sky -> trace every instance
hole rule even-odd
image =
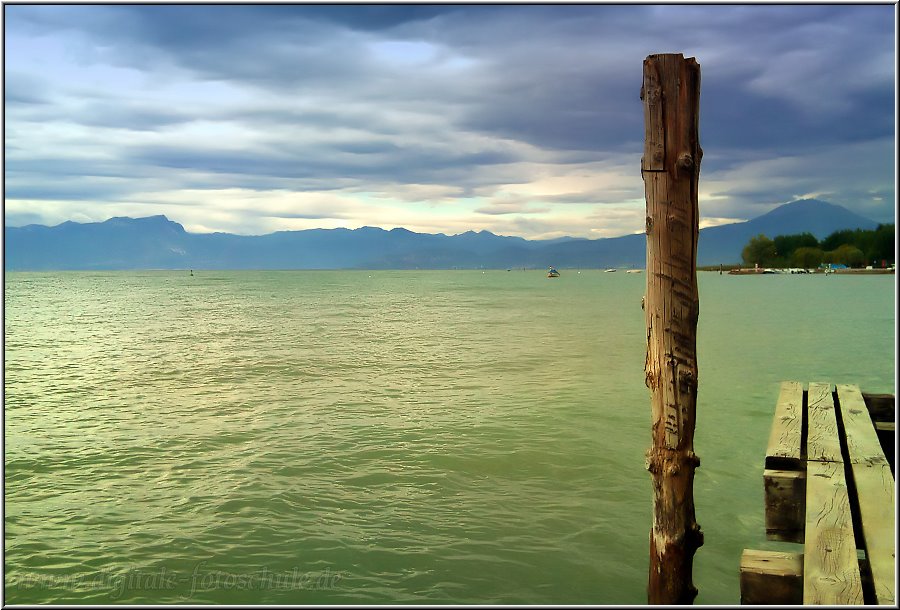
[[[281,230],[373,226],[449,234],[482,230],[540,240],[568,235],[599,239],[643,231],[645,203],[640,168],[644,131],[640,91],[643,58],[655,53],[683,53],[701,65],[700,142],[703,149],[699,191],[701,227],[751,219],[792,200],[813,197],[838,204],[879,222],[895,222],[896,154],[896,5],[248,5],[4,5],[5,225],[102,221],[115,216],[139,217],[163,214],[193,232],[266,233]]]

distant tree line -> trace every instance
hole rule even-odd
[[[753,237],[743,249],[742,256],[744,264],[752,266],[757,264],[761,267],[788,267],[815,268],[823,264],[843,264],[849,267],[863,267],[869,264],[879,268],[884,260],[888,264],[895,262],[895,224],[880,224],[875,230],[849,229],[834,232],[820,242],[810,233],[776,236],[773,240],[763,234]]]

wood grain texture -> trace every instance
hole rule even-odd
[[[806,471],[795,471],[767,469],[764,471],[765,511],[766,534],[768,539],[790,542],[802,543],[804,539],[805,520],[806,484]]]
[[[834,402],[830,384],[813,382],[809,384],[807,413],[808,417],[807,460],[814,461],[826,461],[841,462],[842,458]]]
[[[863,604],[861,580],[853,529],[849,498],[842,462],[818,461],[808,461],[807,466],[807,502],[804,551],[804,604]]]
[[[803,387],[800,382],[792,381],[784,381],[781,385],[767,447],[765,467],[775,469],[798,469],[802,467],[801,460],[801,441],[803,410]]]
[[[745,549],[742,554],[740,565],[741,604],[762,605],[784,605],[803,604],[803,555],[798,553]]]
[[[872,463],[856,462],[851,465],[858,501],[860,516],[860,523],[870,571],[878,604],[895,605],[895,562],[896,542],[894,518],[895,514],[894,479],[887,462]]]
[[[858,386],[847,384],[838,384],[837,389],[838,401],[847,445],[849,461],[853,463],[863,462],[868,463],[878,463],[887,462],[870,415]]]
[[[783,382],[767,449],[767,467],[764,473],[767,535],[770,539],[790,541],[803,539],[804,546],[802,603],[807,604],[858,605],[864,602],[895,606],[896,541],[893,466],[877,433],[878,422],[872,416],[872,395],[863,394],[854,384],[839,384],[833,389],[829,383],[811,382],[807,394],[807,443],[797,454],[794,449],[796,411],[793,397],[802,386],[796,382]],[[784,591],[775,589],[769,577],[765,552],[745,551],[741,569],[742,603],[791,603],[783,599]],[[893,408],[893,395],[877,395],[876,400]],[[792,464],[788,469],[771,468],[770,463]],[[775,574],[792,570],[785,568],[771,570]],[[773,555],[771,561],[778,567],[780,559]],[[801,480],[805,485],[805,492],[800,492]],[[804,497],[803,506],[798,501],[798,496]],[[799,519],[803,526],[794,527]]]
[[[660,62],[652,61],[649,56],[644,62],[644,80],[641,91],[645,118],[645,139],[644,154],[642,158],[642,171],[665,171],[665,138],[666,134],[663,111],[664,103],[662,87],[659,74]]]

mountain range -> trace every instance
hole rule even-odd
[[[567,268],[643,267],[645,263],[645,234],[599,239],[567,238],[536,240],[471,231],[456,235],[417,233],[401,228],[387,230],[374,227],[281,231],[256,237],[223,233],[188,233],[183,226],[161,215],[142,218],[115,217],[100,223],[77,223],[70,221],[55,226],[33,225],[5,228],[5,270],[218,269],[317,269],[362,268],[369,269],[544,268],[551,265]],[[810,232],[820,240],[838,229],[874,229],[878,224],[837,205],[814,199],[792,201],[750,221],[701,229],[699,234],[698,266],[740,263],[741,251],[751,237],[761,234],[772,236]]]

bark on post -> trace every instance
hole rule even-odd
[[[651,392],[652,426],[652,445],[647,455],[647,467],[651,474],[654,496],[650,551],[648,598],[650,604],[691,604],[698,593],[692,582],[692,560],[704,539],[696,520],[693,499],[693,476],[699,461],[693,450],[697,388],[696,329],[699,310],[696,277],[696,260],[698,233],[698,186],[701,152],[698,135],[700,67],[694,58],[685,59],[682,54],[649,55],[644,61],[641,94],[645,119],[645,146],[641,166],[646,198],[647,276],[645,311],[647,338],[645,381]]]

